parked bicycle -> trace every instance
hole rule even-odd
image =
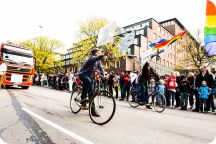
[[[154,109],[158,112],[161,113],[165,110],[166,106],[166,99],[164,95],[160,93],[157,93],[155,89],[153,92],[148,95],[148,102],[153,105]],[[140,102],[137,97],[136,89],[134,89],[136,88],[132,89],[129,96],[128,101],[130,105],[130,106],[135,108],[139,106],[140,106]],[[144,105],[147,104],[146,102]],[[139,92],[138,94],[140,94]]]
[[[81,97],[82,91],[82,87],[80,86],[76,86],[71,93],[70,104],[71,111],[75,114],[79,113],[81,109],[84,110],[88,110],[89,112],[90,119],[96,124],[101,125],[103,125],[107,123],[113,118],[116,108],[116,104],[115,100],[110,92],[107,91],[100,88],[101,84],[102,84],[101,82],[97,82],[97,84],[96,84],[93,96],[90,98],[86,105],[84,105],[80,104]],[[92,108],[94,108],[96,112],[101,116],[99,117],[92,116]]]

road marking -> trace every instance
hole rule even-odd
[[[208,144],[216,144],[216,138],[210,143]]]
[[[65,129],[62,127],[42,117],[30,111],[25,108],[22,108],[22,110],[33,116],[46,123],[62,132],[76,139],[85,144],[94,144],[94,143],[74,133],[66,129]]]
[[[0,136],[0,144],[6,144],[1,138]]]

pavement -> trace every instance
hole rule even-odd
[[[216,137],[216,114],[214,113],[204,114],[187,111],[181,111],[177,109],[167,109],[162,113],[157,113],[156,111],[147,109],[144,107],[133,108],[125,101],[120,101],[116,100],[117,105],[115,114],[112,120],[108,124],[101,126],[94,124],[90,119],[87,111],[82,111],[77,114],[72,114],[69,106],[70,98],[70,93],[64,92],[42,87],[31,86],[28,90],[23,90],[19,88],[13,88],[5,90],[0,90],[0,144],[4,143],[11,144],[77,144],[81,143],[110,144],[207,144],[212,142]]]

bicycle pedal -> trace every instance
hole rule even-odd
[[[86,110],[90,109],[86,106],[81,107],[82,110]]]

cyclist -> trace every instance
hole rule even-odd
[[[157,82],[158,80],[159,82],[159,77],[158,75],[152,67],[151,67],[149,62],[146,62],[142,69],[142,70],[138,77],[138,83],[140,86],[141,91],[141,95],[138,95],[138,99],[140,103],[140,105],[143,105],[146,101],[146,108],[151,109],[150,105],[148,101],[148,91],[147,87],[150,82],[150,80],[153,76]]]
[[[92,51],[91,49],[91,56],[83,65],[79,72],[79,75],[78,75],[81,81],[83,82],[82,87],[82,92],[81,99],[80,103],[84,106],[88,100],[87,95],[88,93],[89,99],[90,99],[93,93],[94,89],[95,73],[98,68],[100,72],[100,74],[104,76],[104,70],[103,70],[101,61],[104,57],[108,55],[108,51],[106,50],[105,50],[103,55],[100,54],[100,49],[96,48],[95,47]],[[99,117],[100,115],[95,111],[95,107],[93,106],[91,111],[93,116]]]

